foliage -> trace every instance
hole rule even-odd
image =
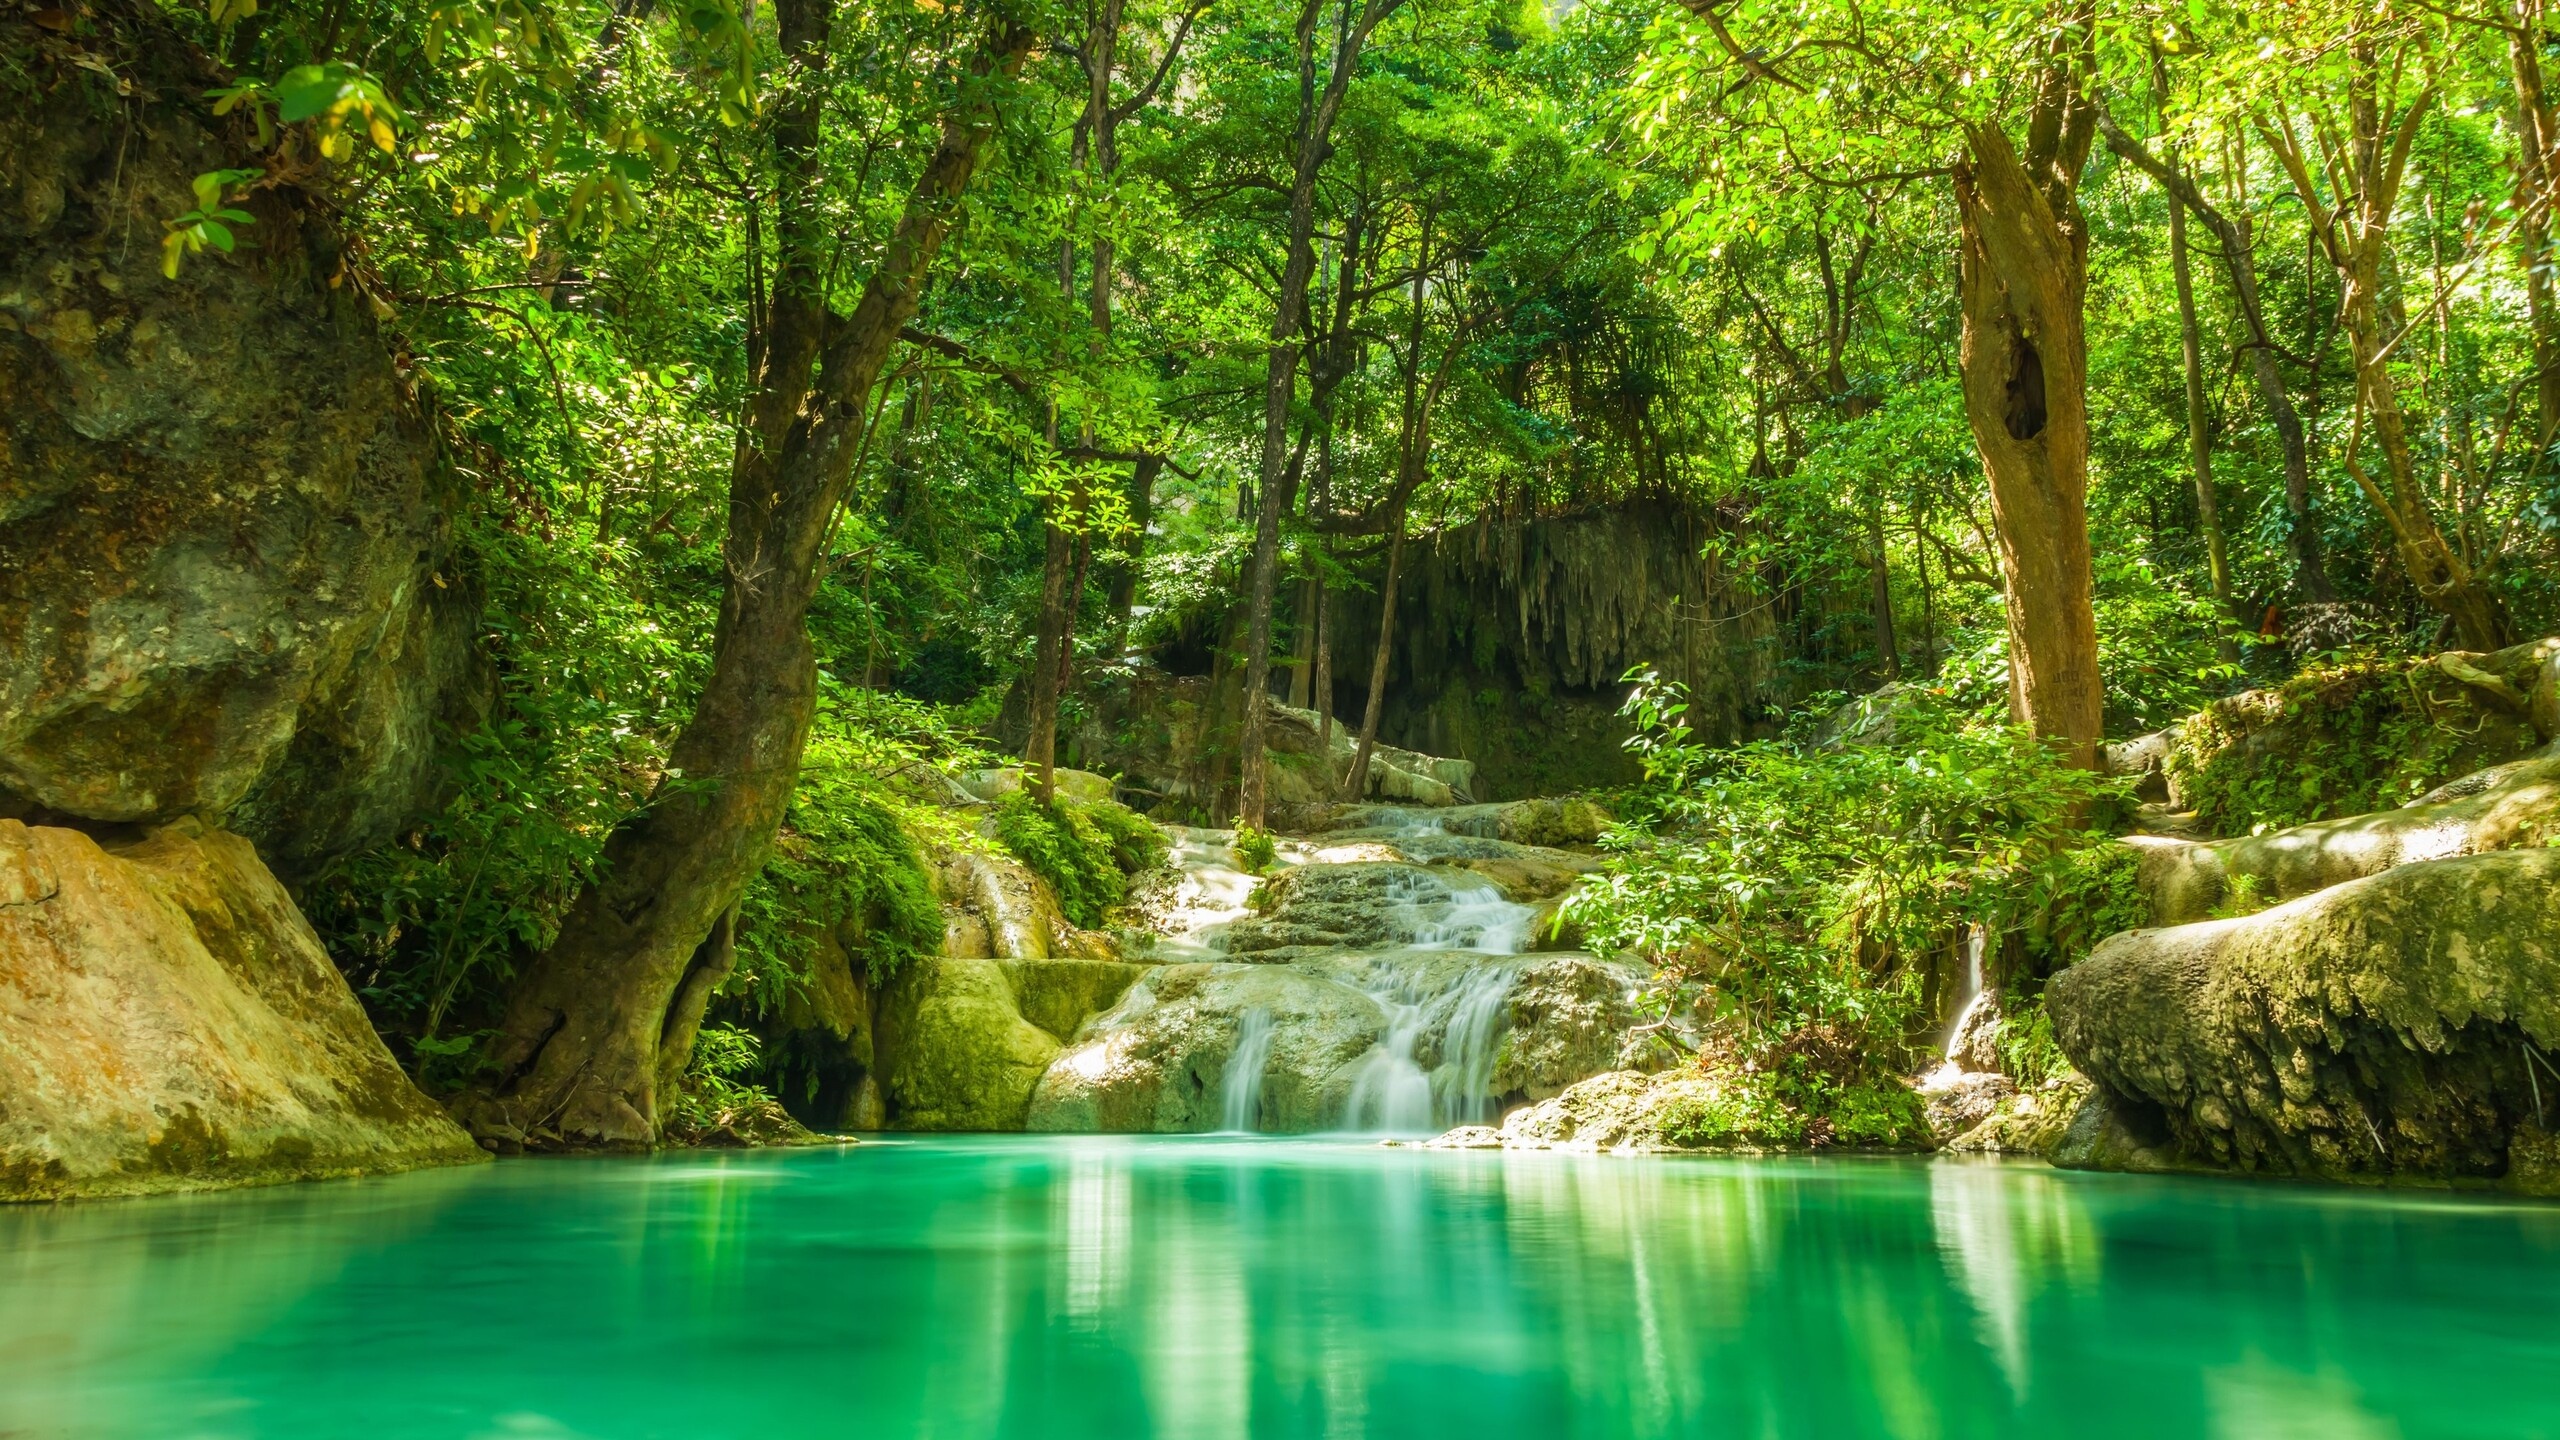
[[[2054,1034],[2051,1018],[2041,994],[2014,987],[2002,995],[1999,1018],[1993,1023],[1992,1042],[2003,1073],[2015,1080],[2021,1089],[2032,1090],[2057,1077],[2070,1073],[2073,1068]]]
[[[2473,767],[2479,757],[2466,750],[2468,705],[2439,703],[2429,691],[2436,672],[2422,661],[2367,653],[2311,666],[2276,686],[2234,696],[2201,710],[2180,726],[2167,763],[2172,784],[2203,825],[2220,834],[2251,833],[2402,805]]]
[[[675,1094],[662,1102],[667,1106],[666,1125],[671,1134],[700,1141],[724,1132],[732,1137],[768,1131],[778,1118],[787,1126],[772,1095],[751,1079],[763,1069],[762,1044],[753,1032],[734,1026],[707,1024],[698,1031],[692,1055]]]
[[[898,813],[847,759],[843,741],[813,736],[789,812],[771,858],[740,899],[738,927],[738,969],[726,990],[745,995],[759,1014],[768,1011],[807,976],[820,937],[831,932],[844,942],[871,983],[878,984],[915,958],[936,952],[943,936],[943,916],[930,876]]]
[[[1275,838],[1267,832],[1248,826],[1239,826],[1234,833],[1230,849],[1239,869],[1249,874],[1264,874],[1278,862]]]
[[[2057,898],[2112,893],[2121,869],[2080,855],[2104,838],[2083,828],[2084,818],[2118,791],[2113,783],[2061,764],[2045,748],[2012,730],[1967,719],[1934,701],[1900,710],[1889,739],[1824,748],[1762,742],[1719,753],[1699,750],[1680,731],[1685,697],[1653,676],[1638,676],[1625,713],[1641,727],[1632,742],[1650,777],[1639,822],[1610,832],[1610,862],[1566,902],[1594,946],[1655,964],[1667,985],[1698,992],[1702,1005],[1751,1057],[1818,1027],[1882,1063],[1901,1053],[1918,1023],[1921,967],[1975,924],[2003,934],[2057,908]]]
[[[996,805],[996,837],[1019,859],[1052,886],[1068,919],[1081,928],[1100,928],[1125,897],[1127,877],[1163,863],[1169,844],[1151,822],[1112,802],[1080,802],[1062,797],[1045,804],[1024,789],[1005,795]]]

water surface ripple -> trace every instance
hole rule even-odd
[[[0,1211],[0,1437],[742,1437],[1417,1437],[2560,1436],[2560,1209],[2479,1199],[2067,1174],[2035,1166],[1865,1159],[1661,1160],[1425,1152],[1306,1140],[989,1138],[900,1141],[840,1151],[542,1162],[213,1196]]]

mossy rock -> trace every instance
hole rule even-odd
[[[1014,1131],[1022,1129],[1032,1090],[1062,1046],[1057,1037],[1024,1018],[1007,964],[995,960],[938,958],[912,963],[884,987],[874,1023],[878,1076],[896,1128],[929,1131]]]
[[[2522,1126],[2560,1097],[2560,1084],[2542,1067],[2560,1041],[2560,850],[2540,847],[2402,865],[2250,916],[2117,935],[2049,983],[2048,1005],[2060,1043],[2075,1065],[2100,1084],[2109,1113],[2071,1157],[2076,1164],[2204,1168],[2364,1182],[2495,1183],[2507,1176]]]
[[[2192,811],[2210,833],[2232,835],[2391,808],[2422,796],[2456,777],[2525,756],[2560,735],[2560,638],[2486,654],[2451,652],[2431,657],[2364,657],[2306,669],[2281,685],[2226,697],[2176,727],[2163,765],[2172,804]]]

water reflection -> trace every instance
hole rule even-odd
[[[1622,1161],[1588,1157],[1422,1154],[1306,1141],[1092,1139],[937,1143],[675,1163],[526,1164],[368,1185],[0,1214],[0,1435],[411,1436],[1461,1437],[2560,1434],[2560,1331],[2546,1299],[2560,1276],[2560,1212],[2541,1208],[2063,1174],[2030,1167],[1862,1161]]]

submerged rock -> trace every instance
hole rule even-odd
[[[2536,848],[2406,864],[2247,917],[2119,934],[2051,981],[2047,1000],[2063,1050],[2102,1087],[2103,1112],[2084,1116],[2060,1158],[2067,1164],[2135,1168],[2196,1167],[2351,1180],[2531,1181],[2511,1153],[2519,1138],[2550,1123],[2560,1092],[2547,1067],[2560,1027],[2560,849]]]
[[[0,1094],[0,1200],[42,1200],[213,1188],[398,1171],[488,1158],[398,1067],[306,921],[245,839],[184,821],[110,850],[80,831],[0,821]]]

